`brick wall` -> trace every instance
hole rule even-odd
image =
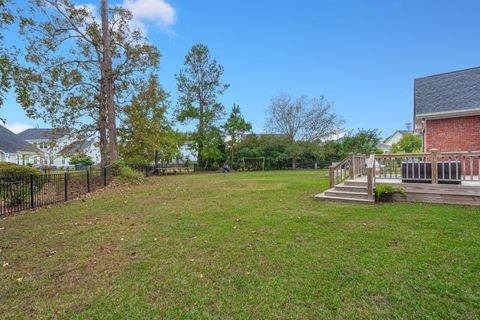
[[[433,147],[443,152],[450,151],[480,151],[480,116],[470,116],[468,117],[462,117],[446,119],[431,120],[427,120],[426,125],[426,146],[425,150],[430,151]]]
[[[453,151],[480,151],[480,116],[469,116],[467,117],[462,117],[446,119],[431,120],[427,120],[426,124],[425,145],[425,150],[429,151],[434,148],[438,149],[442,152]],[[479,176],[478,157],[473,160],[473,172],[471,172],[471,164],[469,159],[464,162],[466,173],[468,176],[472,173]],[[446,159],[438,159],[441,160],[448,160]]]

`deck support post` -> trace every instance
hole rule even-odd
[[[374,171],[373,167],[368,167],[367,170],[367,188],[368,198],[369,200],[373,200],[374,198],[374,188],[373,175]]]
[[[437,165],[439,149],[432,149],[430,150],[431,154],[431,168],[432,180],[432,184],[438,184],[438,165]]]
[[[354,153],[350,153],[349,158],[350,156],[350,160],[349,175],[350,179],[355,179],[354,174],[355,176],[355,157]]]
[[[329,169],[329,178],[330,188],[334,188],[335,187],[335,183],[334,170],[333,166],[330,166]]]

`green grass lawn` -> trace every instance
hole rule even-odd
[[[300,171],[153,177],[144,185],[112,188],[68,204],[0,219],[0,319],[34,318],[115,319],[443,319],[478,319],[480,315],[480,208],[464,206],[413,204],[367,205],[318,202],[312,197],[328,187],[324,171]]]

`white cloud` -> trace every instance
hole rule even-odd
[[[123,0],[123,6],[132,12],[135,22],[142,30],[146,30],[145,23],[152,23],[156,27],[165,32],[172,33],[171,27],[175,24],[177,17],[175,8],[165,0]]]
[[[16,123],[9,124],[7,123],[6,127],[11,131],[17,134],[27,129],[32,128],[32,126],[25,124],[20,123],[18,122],[14,122]]]

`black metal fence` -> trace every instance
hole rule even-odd
[[[8,214],[70,200],[102,188],[108,185],[112,179],[112,173],[111,168],[104,168],[100,169],[92,169],[81,171],[58,172],[40,175],[36,175],[11,177],[0,177],[0,215]]]

